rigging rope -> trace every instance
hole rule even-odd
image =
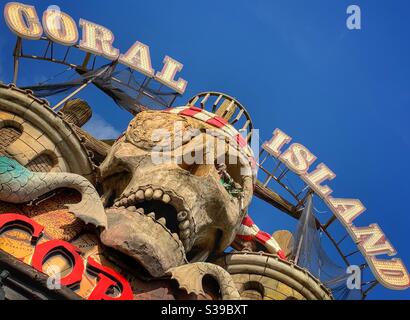
[[[68,67],[68,68],[52,76],[44,81],[38,83],[38,85],[42,85],[58,77],[59,76],[63,75],[66,72],[73,69],[73,67]]]

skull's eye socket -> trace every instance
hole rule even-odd
[[[238,197],[242,194],[243,188],[243,179],[241,173],[241,166],[230,158],[230,162],[223,162],[215,161],[215,168],[218,173],[220,180],[219,180],[222,185],[231,196]]]
[[[240,185],[244,184],[243,183],[241,173],[241,166],[238,164],[227,164],[226,167],[226,171],[233,180]]]
[[[210,172],[211,168],[213,167],[212,165],[200,164],[195,164],[179,163],[178,165],[183,169],[189,172],[190,174],[201,177],[207,176]]]
[[[213,164],[207,164],[202,154],[193,151],[189,153],[184,155],[184,156],[177,159],[177,163],[179,166],[181,168],[193,175],[201,177],[205,177],[205,176],[209,175],[210,171],[213,167]]]
[[[216,160],[215,161],[215,166],[217,170],[220,175],[224,173],[228,175],[234,182],[238,184],[243,185],[243,179],[241,170],[243,165],[240,158],[236,156],[226,154],[225,157],[222,157]]]

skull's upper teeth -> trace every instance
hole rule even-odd
[[[153,193],[154,192],[152,188],[147,188],[149,189],[145,190],[145,199],[150,200],[152,199]]]
[[[154,191],[153,194],[153,198],[154,200],[158,200],[162,198],[163,193],[162,190],[158,189]]]
[[[144,191],[142,190],[138,190],[135,195],[136,195],[136,199],[139,200],[143,200],[144,198]]]
[[[177,216],[178,221],[183,221],[187,218],[188,214],[186,211],[182,211],[178,213]]]
[[[128,199],[128,203],[131,203],[136,201],[137,199],[136,195],[134,194],[133,194],[129,196]]]
[[[179,229],[183,230],[188,228],[190,224],[189,221],[190,220],[186,220],[182,221],[179,225]]]
[[[171,200],[170,196],[168,194],[164,194],[162,198],[162,201],[165,203],[169,203]]]

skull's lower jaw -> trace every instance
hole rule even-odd
[[[171,268],[185,264],[187,262],[183,245],[180,240],[174,237],[166,227],[154,219],[145,215],[140,211],[131,211],[124,208],[112,208],[106,210],[108,221],[108,227],[101,235],[101,240],[103,244],[124,254],[134,259],[150,273],[154,277],[161,277]]]

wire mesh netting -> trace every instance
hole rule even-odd
[[[357,289],[348,289],[348,277],[351,275],[346,272],[346,267],[342,267],[336,264],[328,255],[322,246],[321,233],[317,226],[317,221],[313,212],[313,195],[309,194],[304,209],[298,223],[296,231],[294,235],[293,250],[293,259],[296,264],[310,271],[316,277],[327,287],[331,290],[335,299],[349,300],[362,298],[362,291]]]
[[[87,83],[93,84],[113,99],[118,106],[133,114],[136,114],[145,109],[165,109],[170,107],[178,95],[178,93],[172,91],[165,86],[128,68],[123,68],[119,69],[119,65],[115,62],[101,66],[94,70],[85,72],[77,69],[77,76],[75,79],[59,83],[43,84],[25,87],[22,89],[29,89],[37,96],[43,98],[60,94],[66,94],[68,95]]]

